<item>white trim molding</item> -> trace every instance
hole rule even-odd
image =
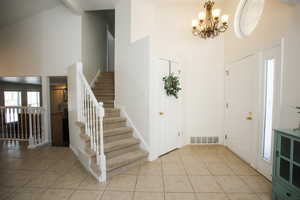
[[[150,146],[147,144],[139,130],[138,130],[132,121],[128,114],[125,110],[125,108],[121,106],[120,109],[121,113],[120,111],[121,116],[126,118],[127,120],[127,126],[131,127],[133,129],[133,133],[134,137],[140,140],[141,141],[140,146],[144,151],[149,152],[149,156],[150,154]],[[150,160],[149,158],[150,156],[147,158]]]

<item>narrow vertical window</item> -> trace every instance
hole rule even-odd
[[[263,157],[266,161],[271,159],[272,146],[272,142],[273,122],[273,113],[274,93],[274,84],[275,64],[275,59],[265,60],[265,94],[264,109],[265,107],[264,114],[264,119],[263,148]]]
[[[6,123],[10,123],[17,122],[18,120],[18,112],[16,112],[16,108],[13,107],[18,107],[22,106],[21,97],[21,92],[17,91],[4,91],[4,105],[10,109],[6,110],[6,115],[5,119]]]
[[[27,106],[30,107],[40,107],[40,92],[32,91],[34,92],[27,92]]]

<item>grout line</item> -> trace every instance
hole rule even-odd
[[[163,195],[163,199],[165,200],[166,199],[166,195],[165,192],[166,194],[165,188],[164,173],[163,166],[163,162],[161,158],[161,157],[158,158],[160,162],[161,173],[162,181],[162,185],[163,189],[162,187],[163,191],[162,189]]]
[[[183,166],[183,170],[184,169],[188,180],[191,187],[193,191],[194,198],[197,199],[198,199],[197,193],[193,185],[187,170],[185,165],[184,164],[183,160],[182,159],[181,155],[179,155],[179,158]]]

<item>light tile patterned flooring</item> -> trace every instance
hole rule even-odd
[[[106,185],[97,183],[95,179],[88,174],[73,154],[70,149],[66,148],[50,147],[45,147],[33,150],[27,150],[24,146],[13,143],[1,142],[0,147],[0,200],[119,200],[270,200],[271,184],[246,164],[225,148],[221,146],[188,146],[170,153],[153,162],[148,162],[125,173],[112,178]]]

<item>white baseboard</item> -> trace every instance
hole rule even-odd
[[[150,153],[150,152],[150,148],[148,144],[145,141],[142,135],[135,126],[128,114],[125,110],[124,107],[120,107],[121,115],[121,116],[126,118],[127,120],[127,125],[133,129],[133,133],[134,137],[140,140],[141,141],[140,146],[143,150]],[[149,155],[148,159],[150,160],[150,154]]]
[[[91,88],[92,88],[96,85],[95,84],[99,77],[101,73],[101,70],[99,69],[94,77],[90,83]]]
[[[76,147],[75,149],[71,144],[69,146],[70,148],[77,157],[78,157],[78,153],[79,154],[77,150],[76,151]]]

